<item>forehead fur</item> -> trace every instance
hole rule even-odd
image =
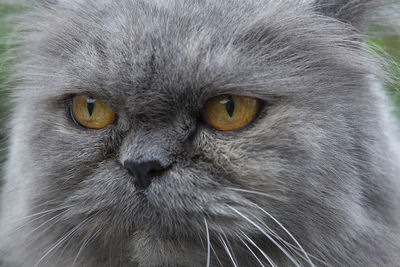
[[[196,97],[209,97],[227,90],[246,88],[243,94],[250,93],[261,98],[271,94],[285,94],[313,87],[315,83],[326,84],[343,72],[343,81],[337,81],[338,88],[347,82],[345,73],[372,74],[378,72],[367,63],[372,59],[361,50],[360,37],[353,27],[326,16],[321,16],[310,1],[273,1],[263,0],[247,2],[239,1],[180,1],[135,1],[135,9],[130,1],[73,1],[43,8],[33,18],[36,32],[27,39],[29,46],[26,57],[32,60],[24,64],[24,74],[32,74],[35,81],[40,76],[52,78],[42,78],[41,89],[58,94],[81,88],[109,97],[117,93],[116,88],[125,96],[147,91],[150,80],[153,92],[170,94],[171,90],[187,90],[199,93]],[[327,68],[338,72],[325,72]],[[214,92],[217,87],[220,91]]]

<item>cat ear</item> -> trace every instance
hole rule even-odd
[[[400,33],[400,0],[316,0],[315,3],[316,11],[321,14],[335,18],[345,23],[351,24],[354,27],[362,31],[370,31],[372,26],[379,26],[380,30],[384,27],[386,33],[391,32],[391,34],[396,34]]]

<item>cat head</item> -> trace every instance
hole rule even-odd
[[[21,180],[29,213],[54,210],[33,224],[37,226],[52,218],[56,220],[35,232],[26,244],[44,252],[35,260],[40,260],[49,245],[69,234],[79,244],[90,237],[92,243],[80,257],[111,248],[113,255],[121,253],[144,265],[205,262],[207,251],[200,244],[210,242],[221,261],[229,261],[228,242],[244,255],[238,262],[257,261],[243,243],[271,251],[273,259],[291,262],[309,260],[302,250],[313,251],[317,257],[334,262],[329,252],[340,231],[356,236],[364,227],[373,232],[365,222],[365,207],[380,210],[362,201],[372,199],[387,203],[379,192],[392,190],[390,181],[374,181],[377,174],[395,177],[380,160],[388,146],[381,142],[382,126],[377,119],[379,102],[370,87],[376,77],[382,74],[378,61],[365,50],[360,30],[373,1],[183,1],[71,1],[49,2],[31,16],[33,32],[27,37],[19,72],[25,79],[16,94],[14,127],[7,178]],[[236,100],[240,95],[256,100],[256,111],[243,127],[223,131],[206,119],[207,105],[219,97]],[[103,103],[115,113],[106,126],[95,129],[80,122],[74,110],[77,96]],[[279,252],[279,238],[301,244],[299,257]],[[81,248],[73,242],[63,244],[67,250]],[[360,176],[376,186],[377,191],[370,190]],[[230,110],[236,113],[238,102]]]

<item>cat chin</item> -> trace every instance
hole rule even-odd
[[[140,266],[205,266],[206,252],[200,241],[195,239],[179,240],[170,236],[162,236],[146,230],[136,230],[133,234],[129,243],[129,255],[133,262],[137,263]]]

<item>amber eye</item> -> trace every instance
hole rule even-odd
[[[203,111],[203,118],[205,121],[207,123],[218,130],[225,131],[229,131],[237,129],[242,127],[250,123],[256,116],[258,112],[260,105],[260,100],[252,97],[235,95],[223,95],[225,96],[220,96],[210,99],[205,105]]]
[[[75,121],[81,125],[88,128],[96,129],[100,129],[105,127],[115,121],[115,111],[108,106],[105,102],[101,100],[96,98],[92,98],[85,95],[77,95],[73,97],[72,104],[72,115]]]

